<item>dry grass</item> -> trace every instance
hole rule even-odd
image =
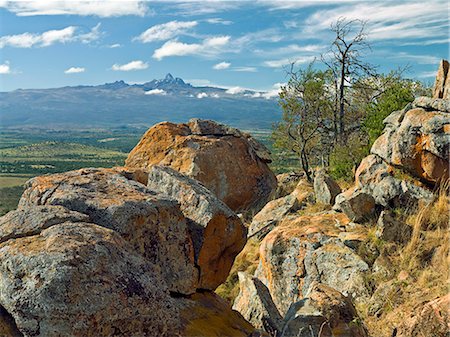
[[[240,253],[236,258],[233,265],[229,275],[226,281],[216,289],[216,293],[223,298],[227,300],[232,303],[237,296],[239,292],[239,282],[237,273],[240,271],[244,271],[251,275],[255,272],[259,262],[259,248],[260,242],[255,239],[249,239],[246,245]]]
[[[435,200],[432,204],[419,208],[415,214],[410,215],[407,219],[407,223],[413,227],[413,233],[410,242],[404,247],[398,246],[387,253],[393,265],[393,277],[389,280],[382,280],[378,286],[383,282],[391,282],[392,289],[384,300],[385,304],[380,317],[368,316],[366,307],[362,306],[358,308],[368,327],[371,335],[382,337],[390,337],[394,327],[397,326],[419,306],[427,302],[447,294],[450,286],[449,279],[450,265],[449,248],[450,244],[449,227],[449,207],[448,184],[444,184],[437,192]],[[399,279],[400,272],[404,277]]]

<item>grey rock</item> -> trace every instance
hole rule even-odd
[[[274,332],[281,333],[283,325],[283,320],[274,303],[267,287],[258,279],[249,275],[244,272],[238,272],[240,291],[238,297],[234,300],[233,309],[241,313],[245,319],[251,323],[255,328],[266,331],[273,334]]]
[[[334,205],[335,199],[337,195],[341,193],[341,189],[337,183],[328,175],[321,171],[320,171],[315,175],[314,182],[314,189],[316,201],[323,204],[327,204]]]
[[[410,240],[412,233],[412,227],[411,227],[404,223],[395,219],[394,215],[388,211],[382,211],[379,217],[377,224],[376,237],[383,240],[388,241],[402,243],[406,243]]]
[[[336,202],[334,206],[334,209],[340,210],[346,214],[352,221],[359,222],[364,221],[368,219],[373,216],[375,209],[375,199],[369,194],[362,190],[358,190],[353,193],[349,195],[347,193],[343,193],[339,194],[336,198]]]

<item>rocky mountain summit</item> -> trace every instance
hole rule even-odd
[[[385,130],[357,170],[353,186],[344,189],[323,170],[315,171],[313,183],[298,174],[274,175],[269,167],[270,153],[264,146],[242,131],[208,120],[194,119],[185,124],[159,123],[149,129],[129,155],[124,167],[85,169],[36,177],[28,181],[17,209],[0,218],[0,336],[168,336],[385,337],[447,336],[449,330],[448,259],[448,179],[450,136],[450,112],[448,62],[442,61],[432,98],[422,97],[385,118]],[[225,294],[223,288],[230,284],[239,286],[238,294]],[[234,301],[232,305],[217,294]]]

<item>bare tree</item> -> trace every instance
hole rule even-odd
[[[350,105],[348,94],[349,89],[363,77],[376,77],[376,68],[369,63],[365,63],[362,59],[365,53],[370,50],[370,46],[367,41],[366,26],[366,22],[361,20],[348,20],[344,18],[339,18],[336,23],[332,24],[331,29],[335,34],[335,38],[330,48],[321,58],[332,73],[335,97],[334,102],[334,130],[335,138],[344,143],[349,131],[346,121],[347,110]]]

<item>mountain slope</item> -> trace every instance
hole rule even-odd
[[[208,87],[196,87],[168,74],[164,79],[131,85],[122,81],[118,81],[97,86],[80,86],[49,89],[31,89],[0,93],[0,124],[4,127],[21,127],[26,126],[49,127],[68,127],[135,125],[151,125],[158,122],[168,120],[175,122],[184,122],[193,117],[212,119],[243,128],[270,128],[272,122],[278,120],[281,112],[274,98],[264,99],[261,93],[248,90],[227,90],[222,88]]]

